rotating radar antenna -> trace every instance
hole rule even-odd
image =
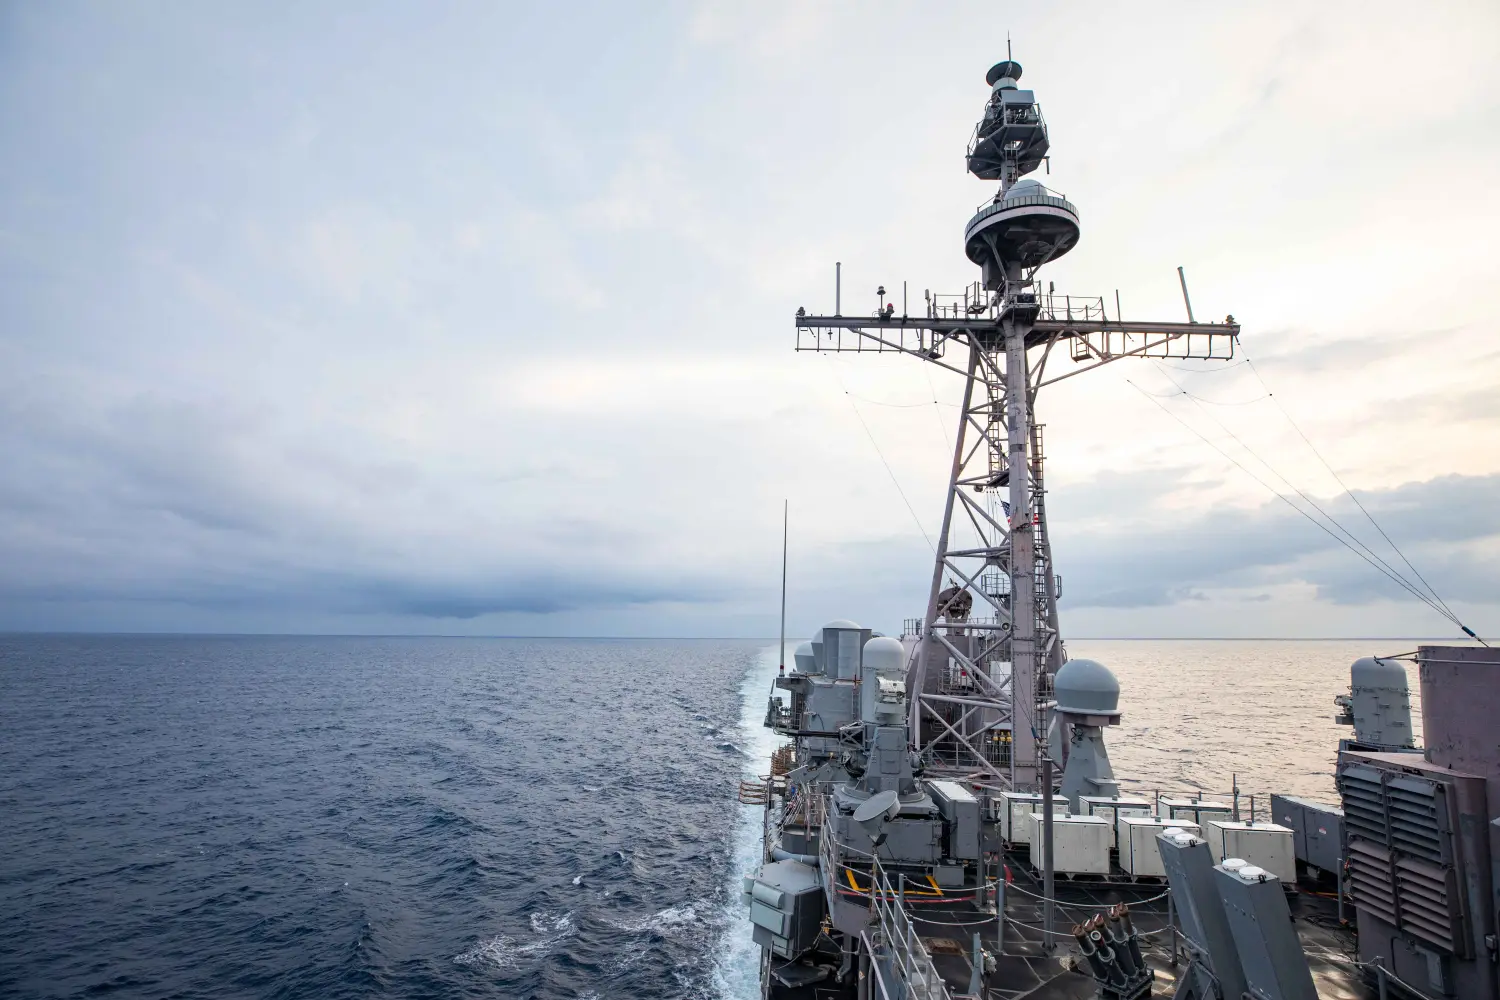
[[[932,775],[976,776],[1002,787],[1037,788],[1054,710],[1052,679],[1065,660],[1058,613],[1059,577],[1054,572],[1045,499],[1042,426],[1034,419],[1039,389],[1125,357],[1216,359],[1232,358],[1239,327],[1230,316],[1220,323],[1124,321],[1116,304],[1111,318],[1101,297],[1041,294],[1037,272],[1077,248],[1081,233],[1078,208],[1031,176],[1051,159],[1051,138],[1034,91],[1021,88],[1022,65],[1009,57],[991,67],[984,79],[990,91],[966,149],[967,170],[980,180],[998,182],[998,190],[976,209],[963,228],[963,254],[981,273],[960,295],[926,294],[920,314],[901,313],[883,299],[871,315],[845,316],[837,289],[833,315],[796,314],[797,350],[904,353],[962,377],[962,403],[925,617],[909,632],[916,639],[907,667],[908,728],[914,748]]]

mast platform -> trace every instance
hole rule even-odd
[[[1100,317],[1053,315],[1044,307],[1033,322],[1026,338],[1027,349],[1067,340],[1072,342],[1070,356],[1075,361],[1137,357],[1191,360],[1232,360],[1241,325],[1230,318],[1222,323],[1155,322],[1110,320]],[[953,344],[966,352],[969,337],[1002,339],[1003,318],[988,309],[982,315],[919,317],[905,316],[873,317],[797,315],[797,351],[827,351],[869,353],[894,352],[915,355],[964,375],[963,365],[944,362],[947,347]]]

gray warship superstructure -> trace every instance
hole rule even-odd
[[[1009,58],[988,71],[989,98],[966,151],[969,171],[1000,186],[964,228],[963,249],[982,277],[959,296],[925,294],[919,316],[881,297],[874,315],[844,316],[839,276],[831,316],[797,311],[798,350],[901,353],[964,377],[963,401],[925,615],[888,637],[846,620],[830,622],[782,663],[764,723],[786,739],[759,780],[743,783],[740,800],[764,807],[764,862],[742,885],[767,998],[1176,997],[1277,1000],[1362,995],[1363,981],[1414,995],[1496,998],[1493,856],[1499,862],[1500,752],[1472,738],[1442,758],[1412,751],[1409,705],[1383,661],[1355,664],[1353,692],[1339,704],[1358,728],[1340,755],[1339,781],[1347,812],[1330,839],[1331,807],[1280,798],[1288,824],[1240,815],[1239,801],[1125,793],[1109,762],[1106,733],[1121,720],[1121,686],[1102,663],[1066,656],[1057,608],[1060,587],[1049,545],[1037,393],[1047,385],[1125,358],[1219,359],[1234,355],[1238,324],[1195,322],[1183,283],[1188,322],[1126,321],[1101,299],[1042,293],[1037,270],[1075,247],[1081,232],[1077,208],[1027,176],[1048,160],[1050,140],[1035,94],[1020,88],[1021,66]],[[1470,686],[1500,666],[1490,650],[1423,646],[1423,663],[1461,662]],[[1316,840],[1337,891],[1296,891],[1297,882],[1320,874],[1307,855]],[[1433,705],[1473,699],[1454,681]],[[1380,927],[1380,940],[1354,938],[1353,921]],[[1428,967],[1449,992],[1420,990]]]

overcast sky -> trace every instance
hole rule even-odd
[[[0,4],[0,629],[773,636],[776,626],[781,500],[792,505],[790,631],[846,616],[888,631],[922,612],[960,388],[955,377],[912,360],[794,353],[794,310],[831,311],[834,261],[844,262],[845,311],[874,310],[876,286],[955,292],[978,275],[962,254],[962,225],[994,188],[964,173],[963,152],[1009,32],[1052,130],[1051,184],[1080,207],[1081,244],[1042,273],[1063,294],[1120,296],[1127,319],[1183,317],[1175,267],[1185,264],[1198,317],[1237,316],[1252,366],[1125,360],[1040,394],[1065,635],[1451,635],[1453,630],[1275,497],[1299,488],[1397,562],[1277,406],[1287,411],[1432,585],[1479,631],[1500,632],[1500,135],[1500,9],[1493,3],[1263,5],[382,4]]]

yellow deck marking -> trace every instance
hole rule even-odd
[[[936,882],[932,874],[924,876],[931,888],[919,887],[920,883],[914,884],[908,883],[906,890],[908,896],[926,897],[943,896],[943,890]],[[853,890],[861,894],[869,894],[869,886],[861,885],[856,878],[854,870],[846,867],[845,871],[846,879]]]

